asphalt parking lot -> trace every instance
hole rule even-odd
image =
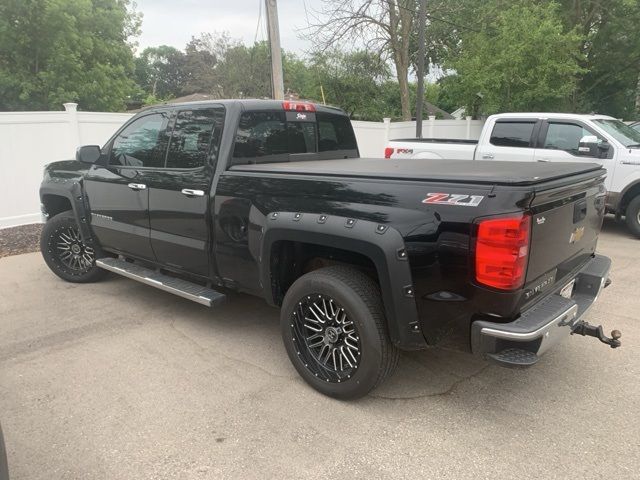
[[[505,479],[510,478],[640,478],[640,330],[637,320],[640,309],[640,241],[631,237],[622,226],[607,218],[598,251],[613,258],[612,283],[589,314],[589,321],[622,330],[623,348],[613,350],[592,338],[571,337],[529,370],[517,371],[491,366],[467,354],[438,349],[403,355],[396,375],[364,400],[347,403],[326,398],[306,386],[290,365],[278,334],[278,311],[249,296],[235,294],[225,306],[214,311],[115,275],[100,284],[82,285],[67,284],[50,273],[38,253],[0,258],[0,420],[5,434],[12,480],[60,479],[395,478]]]

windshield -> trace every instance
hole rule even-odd
[[[599,119],[593,121],[609,134],[626,147],[640,148],[640,132],[618,120],[613,120]]]

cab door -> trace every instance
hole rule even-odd
[[[613,177],[613,148],[611,145],[608,151],[604,151],[604,156],[595,156],[587,152],[581,152],[579,148],[580,140],[586,136],[596,136],[600,142],[605,142],[604,138],[586,125],[576,121],[548,120],[543,123],[540,133],[540,139],[538,147],[535,151],[535,160],[543,162],[581,162],[598,163],[608,170],[608,174],[605,180],[605,186],[609,191],[612,185]]]
[[[105,148],[100,164],[96,164],[91,167],[84,179],[84,187],[91,213],[90,223],[94,234],[103,248],[134,257],[150,260],[155,259],[150,240],[149,211],[149,193],[146,179],[149,171],[164,163],[167,146],[166,130],[168,122],[168,114],[164,112],[157,112],[137,117],[124,127]]]
[[[494,124],[490,135],[488,141],[480,142],[475,156],[476,160],[519,161],[533,161],[534,157],[534,144],[538,129],[538,119],[518,118],[516,119],[497,119]]]
[[[224,107],[208,105],[204,108],[191,108],[177,111],[172,131],[170,135],[167,157],[163,168],[157,169],[147,179],[149,198],[150,235],[152,248],[159,263],[188,273],[210,278],[210,264],[212,237],[211,217],[209,211],[211,184],[217,160],[220,137],[224,120]]]

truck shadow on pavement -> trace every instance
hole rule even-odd
[[[602,231],[608,233],[621,235],[623,237],[631,239],[635,239],[635,237],[629,230],[624,220],[616,221],[614,215],[607,215],[604,219],[602,229]]]
[[[279,310],[265,304],[262,299],[243,294],[229,293],[227,303],[212,310],[182,299],[171,296],[143,285],[133,284],[131,294],[137,301],[155,305],[155,312],[150,320],[167,324],[182,337],[187,339],[204,352],[205,361],[216,362],[216,356],[223,356],[224,360],[237,363],[239,368],[256,369],[272,377],[294,383],[290,388],[312,389],[303,383],[287,357],[280,335]],[[445,348],[431,348],[426,350],[414,352],[402,352],[398,367],[394,375],[362,401],[415,399],[427,397],[444,396],[458,392],[467,382],[481,382],[480,377],[486,374],[503,385],[513,383],[515,389],[522,381],[523,371],[500,368],[468,353]],[[555,362],[547,362],[543,361],[525,376],[543,377],[554,374],[547,369],[556,369]],[[563,364],[567,353],[556,352],[559,356],[558,360]],[[115,278],[107,283],[131,281]]]

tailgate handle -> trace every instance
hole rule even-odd
[[[585,200],[581,200],[574,205],[573,224],[577,223],[585,218],[586,218],[587,212],[587,201]]]

